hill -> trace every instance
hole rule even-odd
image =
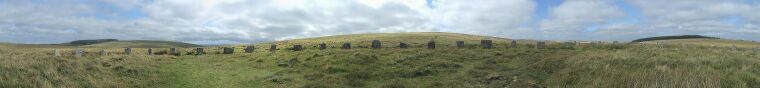
[[[54,57],[50,49],[0,49],[0,79],[0,88],[11,87],[94,87],[118,87],[203,88],[215,87],[228,88],[661,88],[679,87],[736,88],[760,88],[760,54],[747,49],[739,49],[735,51],[727,47],[665,47],[641,46],[636,43],[624,44],[601,44],[595,45],[587,44],[577,45],[572,48],[563,48],[562,43],[548,42],[547,49],[537,49],[532,40],[521,40],[517,48],[507,48],[506,43],[509,39],[463,34],[431,32],[423,33],[388,33],[343,35],[298,39],[255,44],[259,48],[252,53],[243,53],[239,44],[234,54],[219,54],[220,48],[206,48],[208,53],[203,55],[197,55],[189,48],[180,48],[183,54],[178,56],[145,54],[146,48],[135,48],[133,54],[128,55],[120,53],[122,48],[109,49],[112,55],[100,56],[98,49],[85,50],[85,57],[76,58],[71,55],[72,49],[63,50],[66,54],[61,57]],[[369,46],[368,42],[375,39],[383,41],[384,48],[380,49],[357,48],[347,49],[332,48],[321,50],[313,48],[316,44],[324,42],[331,46],[338,46],[342,43],[349,42],[356,46]],[[492,39],[496,47],[492,49],[477,48],[480,39]],[[470,48],[460,49],[452,46],[457,40],[465,40]],[[436,49],[424,49],[424,43],[432,39],[438,43]],[[394,48],[398,42],[407,42],[416,47],[406,49]],[[306,45],[307,49],[303,51],[285,50],[295,44]],[[279,50],[268,52],[269,44],[278,44]],[[154,48],[154,50],[166,50],[166,48]]]
[[[681,35],[677,36],[667,36],[651,37],[638,39],[631,41],[634,42],[643,42],[648,41],[663,40],[680,39],[719,39],[719,38],[703,36],[699,35]]]
[[[125,47],[134,48],[162,48],[181,47],[187,48],[190,47],[202,47],[201,45],[179,42],[168,41],[164,41],[144,40],[128,40],[126,41],[117,41],[107,42],[81,46],[81,47],[92,48],[127,48]]]

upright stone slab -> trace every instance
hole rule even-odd
[[[304,50],[303,46],[301,45],[293,45],[292,50],[295,51],[300,51]]]
[[[178,48],[170,48],[169,53],[171,55],[180,55],[180,52],[176,49]]]
[[[108,54],[106,50],[105,49],[101,49],[99,53],[100,53],[101,56],[107,56]]]
[[[234,52],[234,47],[224,47],[223,49],[223,53],[221,54],[233,54]]]
[[[427,49],[435,49],[436,47],[435,42],[433,41],[429,41],[427,44]]]
[[[381,41],[379,40],[372,40],[371,44],[372,42],[371,47],[374,49],[378,49],[382,48],[381,43]]]
[[[463,41],[456,41],[456,44],[457,48],[465,48],[465,42]]]
[[[537,42],[536,48],[537,47],[539,49],[545,49],[546,47],[545,42]]]
[[[269,51],[273,51],[272,52],[277,50],[277,45],[273,44],[270,46],[270,47]]]
[[[324,43],[320,43],[322,44],[319,44],[319,49],[322,50],[326,49],[327,47],[328,46]]]
[[[249,53],[253,53],[254,49],[255,51],[255,46],[246,46],[246,49],[245,47],[244,52]]]
[[[124,53],[128,55],[132,53],[132,49],[130,48],[125,48],[124,51]]]
[[[488,49],[492,48],[492,40],[481,40],[481,45],[484,49]]]
[[[517,48],[518,43],[517,42],[516,40],[512,40],[511,45],[512,48]]]
[[[196,55],[201,55],[205,54],[204,48],[196,48],[195,51]]]
[[[81,48],[76,48],[74,54],[74,56],[78,58],[83,57],[84,54],[84,50]]]
[[[152,48],[148,48],[147,55],[153,55],[153,51]]]
[[[399,43],[399,48],[403,49],[407,49],[409,46],[409,44],[405,43],[401,42],[403,43]]]
[[[54,56],[59,57],[61,56],[60,50],[58,49],[54,49]]]
[[[341,48],[344,49],[351,49],[351,43],[344,43]]]
[[[735,45],[736,44],[732,45],[732,49],[731,47],[732,51],[737,51],[737,46]]]

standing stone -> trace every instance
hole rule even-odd
[[[731,47],[732,51],[737,51],[737,46],[735,45],[736,44],[732,45],[732,49]]]
[[[179,55],[180,54],[178,50],[176,49],[178,48],[170,48],[169,53],[171,55]]]
[[[234,52],[234,47],[223,47],[223,53],[221,54],[233,54]]]
[[[125,48],[124,51],[124,53],[128,55],[132,53],[131,51],[133,50],[130,48]]]
[[[639,43],[641,48],[646,48],[646,47],[645,43],[641,42],[642,43]]]
[[[434,41],[429,41],[427,44],[427,49],[435,49],[435,45],[436,46]]]
[[[152,48],[148,48],[147,55],[152,55],[153,53],[153,52]]]
[[[327,47],[325,43],[321,43],[320,45],[319,43],[319,49],[322,50],[326,49]]]
[[[302,45],[293,45],[292,50],[295,51],[302,51],[304,49]]]
[[[399,44],[399,48],[404,49],[406,49],[410,46],[406,43],[402,43],[404,42],[400,43]]]
[[[753,53],[757,53],[760,52],[760,47],[758,48],[753,48]]]
[[[195,49],[196,51],[195,50],[196,55],[201,55],[205,54],[204,49],[205,48],[197,48]]]
[[[108,54],[105,49],[101,49],[101,51],[99,52],[101,56],[107,56]]]
[[[481,40],[481,45],[484,49],[488,49],[492,48],[492,40]]]
[[[381,41],[379,40],[373,40],[372,43],[371,47],[374,49],[380,49],[381,47]]]
[[[269,51],[273,51],[272,52],[277,50],[277,45],[273,44],[270,46],[270,47]]]
[[[351,43],[347,43],[349,42],[345,43],[344,43],[341,48],[344,49],[351,49]]]
[[[657,47],[660,48],[664,48],[664,45],[660,42],[656,42]]]
[[[245,47],[244,52],[249,53],[253,53],[253,52],[255,48],[255,46],[246,46],[246,49]]]
[[[78,58],[83,57],[84,51],[82,48],[76,48],[74,54],[74,56]]]
[[[60,51],[59,49],[54,49],[54,56],[59,57],[61,56]]]
[[[465,42],[463,41],[456,41],[456,44],[457,48],[465,48]]]
[[[542,49],[546,48],[545,42],[537,42],[536,48],[537,47],[538,49]]]
[[[512,40],[511,45],[512,48],[517,48],[517,41],[516,40]]]

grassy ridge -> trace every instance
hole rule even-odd
[[[315,88],[368,87],[401,88],[438,87],[474,88],[493,87],[515,87],[519,88],[544,87],[599,87],[608,88],[631,87],[713,87],[736,88],[760,88],[760,59],[760,55],[745,48],[733,51],[728,47],[721,46],[715,47],[700,45],[695,45],[684,48],[678,43],[666,43],[664,49],[649,45],[642,47],[638,44],[604,45],[597,46],[583,45],[570,49],[561,47],[562,43],[550,42],[548,49],[535,49],[529,40],[524,40],[518,48],[506,48],[508,39],[492,39],[497,47],[493,49],[479,49],[477,43],[487,37],[462,35],[445,33],[403,33],[390,36],[367,34],[304,39],[276,42],[282,48],[286,48],[293,44],[299,44],[310,46],[304,51],[279,50],[273,53],[263,49],[258,49],[253,53],[240,53],[243,47],[236,47],[238,53],[229,55],[219,54],[220,48],[208,48],[209,54],[198,56],[189,55],[173,56],[156,55],[146,56],[143,48],[136,48],[133,55],[122,55],[119,48],[110,48],[111,56],[100,56],[96,53],[88,53],[86,58],[74,58],[70,55],[71,49],[64,49],[68,54],[61,58],[52,57],[52,49],[0,49],[0,77],[0,87],[128,87],[197,88],[220,87],[233,88],[238,87],[283,88],[302,87]],[[357,46],[368,46],[371,39],[381,39],[386,48],[380,49],[357,48],[348,50],[335,48],[324,50],[318,50],[312,47],[321,42],[340,38],[365,38],[351,41]],[[442,47],[433,50],[422,48],[430,35],[440,36],[436,40]],[[422,42],[415,44],[416,48],[408,49],[398,49],[393,41],[402,42]],[[466,40],[470,49],[456,49],[453,45],[455,40]],[[260,48],[268,48],[269,42],[255,45]],[[87,52],[98,52],[99,48],[87,48]],[[333,47],[344,42],[328,43]],[[400,39],[392,36],[406,36]],[[182,48],[186,53],[190,48]]]

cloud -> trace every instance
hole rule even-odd
[[[503,35],[506,33],[510,34],[520,32],[529,32],[523,30],[520,26],[527,23],[531,18],[536,7],[536,3],[530,0],[490,0],[476,1],[454,0],[439,0],[434,3],[436,8],[433,10],[432,21],[433,24],[442,31],[462,33],[480,34],[505,37],[510,35]]]
[[[550,18],[541,22],[539,29],[550,38],[565,38],[563,39],[574,38],[566,36],[578,36],[583,35],[584,31],[588,30],[588,27],[596,25],[605,25],[611,21],[624,18],[626,15],[621,9],[614,5],[611,0],[569,0],[561,4],[550,12]]]

